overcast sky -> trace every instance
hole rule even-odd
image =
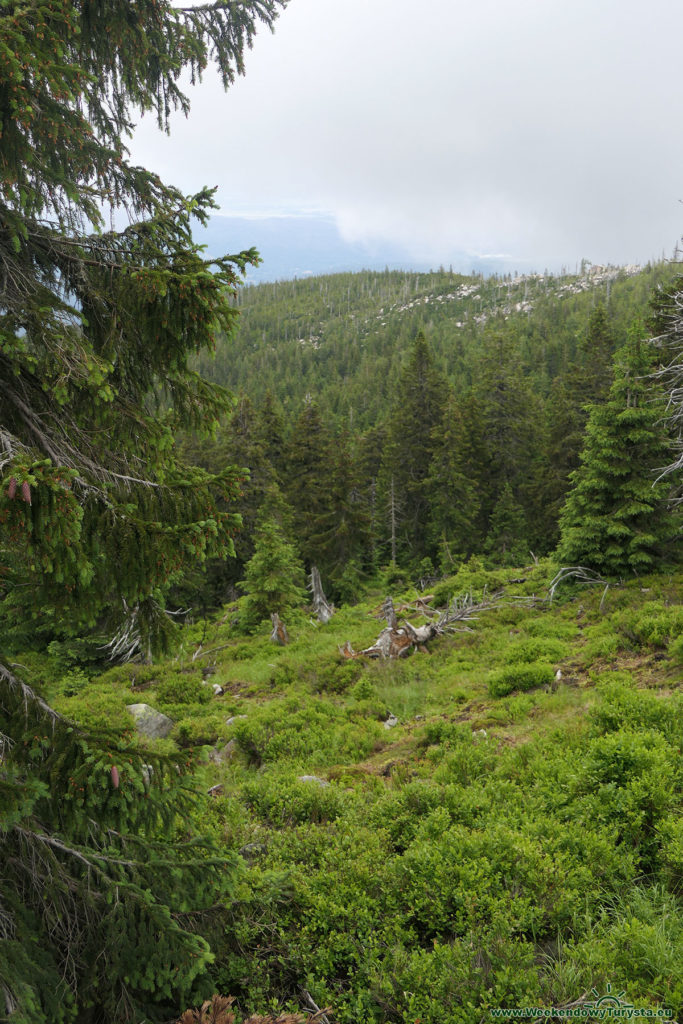
[[[310,211],[332,214],[346,239],[402,243],[417,257],[447,263],[450,253],[504,254],[528,269],[571,267],[583,256],[597,263],[643,262],[671,252],[683,233],[683,93],[680,78],[683,0],[525,0],[331,0],[291,0],[272,34],[262,29],[248,58],[246,75],[226,95],[212,74],[192,92],[190,119],[175,115],[170,139],[157,132],[151,117],[142,121],[132,147],[134,158],[188,191],[215,184],[225,214],[289,214]]]

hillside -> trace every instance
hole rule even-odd
[[[633,318],[646,318],[653,289],[673,275],[672,265],[663,263],[639,267],[584,267],[581,275],[462,276],[442,270],[430,274],[394,271],[341,274],[245,287],[239,293],[240,324],[233,338],[219,342],[215,357],[201,356],[198,366],[205,376],[259,401],[269,389],[290,417],[297,415],[304,397],[311,394],[334,422],[356,430],[367,430],[383,419],[416,332],[425,330],[438,368],[462,395],[467,393],[494,338],[503,338],[520,362],[521,370],[537,391],[546,396],[552,382],[576,361],[592,309],[600,302],[606,305],[617,341],[623,340]]]
[[[289,621],[292,643],[284,648],[272,645],[265,622],[251,638],[238,629],[238,606],[227,607],[214,620],[185,627],[177,656],[153,666],[129,665],[104,672],[65,669],[56,656],[21,655],[35,680],[54,679],[46,693],[59,710],[92,729],[104,725],[131,733],[128,705],[144,701],[175,721],[169,739],[147,742],[147,749],[191,760],[196,783],[206,795],[192,814],[198,831],[209,832],[224,855],[237,856],[237,881],[228,896],[228,923],[212,936],[214,986],[238,997],[240,1008],[331,1006],[338,1024],[475,1024],[499,1007],[578,1007],[587,1018],[590,999],[619,992],[624,1003],[680,1016],[682,1009],[683,916],[679,898],[683,867],[681,745],[683,726],[681,695],[683,574],[662,574],[608,589],[560,590],[550,605],[546,590],[554,569],[549,563],[487,572],[474,560],[434,590],[434,606],[465,592],[499,594],[498,603],[459,631],[400,661],[343,660],[337,650],[348,640],[359,650],[379,633],[382,600],[390,590],[398,607],[425,595],[385,578],[357,606],[340,611],[323,627],[301,612]],[[132,768],[121,767],[121,799],[140,790]],[[422,621],[414,608],[405,612],[415,625]]]

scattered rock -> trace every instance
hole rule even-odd
[[[209,759],[214,763],[228,762],[234,754],[237,746],[235,740],[232,739],[220,749],[216,748],[210,752]]]
[[[487,738],[487,730],[483,729],[473,730],[472,735],[473,740],[478,741]]]
[[[220,684],[214,683],[212,685],[214,696],[222,696],[224,693],[223,687]]]
[[[240,849],[238,851],[238,855],[248,858],[260,855],[266,851],[266,847],[263,843],[253,842],[245,845]]]
[[[230,726],[239,720],[247,719],[247,715],[237,715],[228,718],[224,721],[226,726]]]
[[[314,775],[303,775],[298,777],[298,781],[308,782],[312,782],[317,784],[322,787],[326,787],[330,785],[328,781]]]
[[[126,706],[135,720],[135,726],[139,733],[153,739],[164,738],[169,734],[174,724],[172,720],[165,715],[157,711],[147,704],[141,703]]]
[[[216,797],[222,794],[224,790],[223,784],[216,784],[208,789],[207,794],[213,797]]]
[[[394,714],[390,714],[383,724],[385,729],[390,729],[398,725],[398,719]]]

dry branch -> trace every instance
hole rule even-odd
[[[429,618],[429,622],[415,627],[407,619],[400,622],[392,599],[388,596],[382,607],[382,617],[386,619],[387,625],[371,646],[361,651],[355,651],[348,640],[340,649],[340,654],[346,658],[368,657],[372,658],[393,659],[404,657],[416,649],[425,649],[427,644],[436,637],[449,633],[470,631],[470,627],[464,624],[477,618],[478,614],[500,603],[503,597],[503,590],[488,595],[484,592],[480,601],[475,601],[473,595],[469,593],[455,597],[445,609],[437,610],[426,607],[428,601],[433,599],[432,594],[414,604],[400,606],[398,612],[414,611]]]

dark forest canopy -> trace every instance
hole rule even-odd
[[[248,287],[238,292],[241,323],[238,337],[218,344],[215,359],[200,358],[201,372],[239,391],[237,410],[214,443],[189,446],[198,461],[214,472],[228,461],[251,469],[238,505],[246,524],[254,524],[268,489],[277,488],[286,503],[283,525],[307,565],[318,564],[336,599],[352,596],[359,580],[393,558],[416,574],[445,571],[476,552],[509,564],[552,551],[559,540],[559,517],[580,459],[590,407],[608,400],[615,355],[629,337],[648,337],[652,297],[675,276],[675,265],[663,263],[640,268],[584,267],[578,276],[466,277],[441,270],[430,274],[370,271]],[[223,564],[213,579],[213,600],[226,596],[254,551],[254,531],[248,527],[237,538],[237,564]],[[665,428],[653,448],[667,449]]]

